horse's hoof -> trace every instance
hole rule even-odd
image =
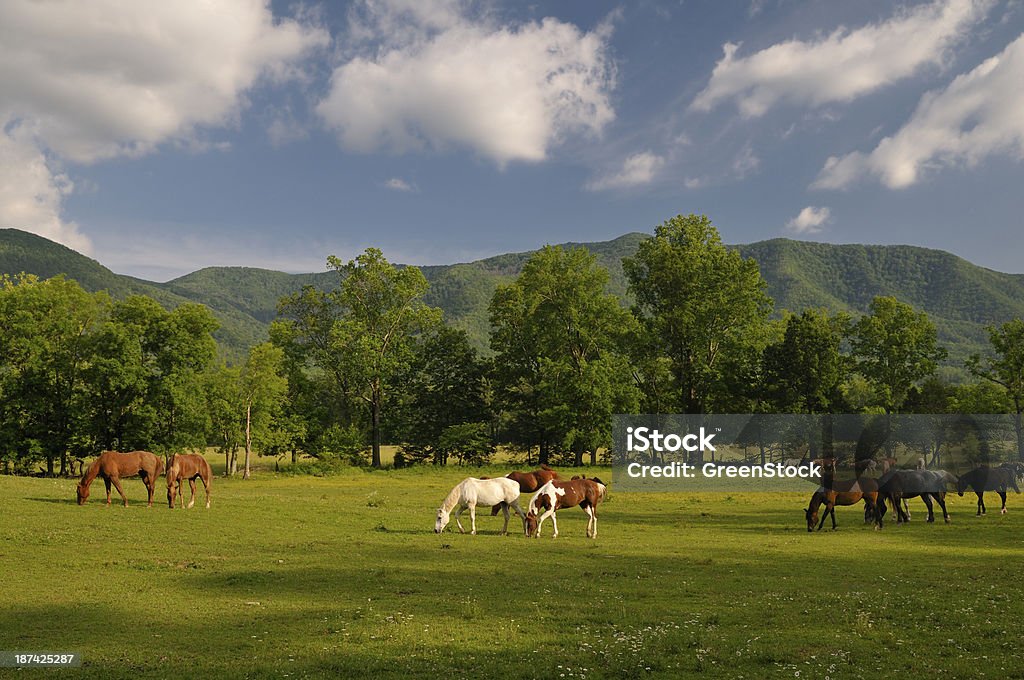
[[[1002,509],[1001,512],[1001,514],[1007,514],[1007,510],[1006,509]]]

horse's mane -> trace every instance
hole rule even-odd
[[[550,471],[554,472],[554,470],[546,464],[540,464],[539,467],[541,470]]]
[[[444,511],[449,512],[458,504],[461,494],[461,489],[464,481],[456,485],[449,493],[443,502],[441,507]]]
[[[102,454],[94,460],[86,470],[79,482],[79,486],[89,486],[94,479],[98,476],[101,463]]]

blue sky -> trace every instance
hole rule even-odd
[[[25,229],[68,244],[120,272],[162,281],[210,265],[250,265],[294,271],[322,270],[328,253],[348,259],[370,245],[380,247],[391,260],[418,264],[449,263],[561,242],[603,240],[653,227],[676,213],[708,214],[730,244],[782,236],[839,243],[906,243],[948,250],[993,269],[1023,273],[1024,154],[1024,2],[1013,0],[848,3],[789,0],[650,2],[570,1],[538,4],[431,0],[362,0],[350,3],[181,0],[173,3],[122,0],[39,3],[11,0],[0,5],[0,225]]]

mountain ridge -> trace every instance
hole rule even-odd
[[[833,244],[775,238],[754,243],[728,246],[757,261],[775,304],[775,314],[813,307],[862,314],[875,295],[892,295],[928,313],[939,328],[940,341],[950,347],[952,365],[958,364],[971,353],[986,349],[985,326],[1024,316],[1024,274],[1009,274],[976,265],[947,251],[908,245]],[[229,359],[240,358],[248,346],[264,339],[279,298],[309,285],[329,287],[337,284],[337,274],[331,271],[295,274],[253,267],[206,267],[162,283],[116,274],[97,261],[37,235],[14,229],[0,229],[0,273],[30,272],[44,278],[63,273],[89,290],[107,290],[117,299],[132,294],[147,294],[169,308],[193,301],[209,306],[223,325],[216,335]],[[523,251],[447,265],[420,266],[431,285],[426,301],[443,309],[448,322],[467,331],[476,346],[486,351],[488,324],[487,304],[497,285],[513,280],[533,251]],[[625,298],[626,286],[621,259],[632,254],[648,234],[632,231],[609,241],[564,243],[564,247],[586,247],[609,272],[609,291]]]

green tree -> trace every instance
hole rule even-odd
[[[641,243],[635,257],[623,259],[623,267],[635,302],[634,311],[647,338],[641,343],[657,356],[667,357],[673,381],[672,397],[665,400],[665,405],[687,413],[704,413],[716,406],[716,398],[727,398],[720,386],[732,383],[727,374],[731,367],[750,365],[750,361],[740,359],[743,354],[757,355],[760,349],[751,339],[764,337],[763,328],[772,306],[756,262],[723,245],[717,230],[708,217],[692,215],[672,218],[656,228],[655,235]]]
[[[389,263],[378,249],[370,248],[345,265],[335,256],[328,257],[328,264],[339,274],[339,288],[328,292],[307,288],[296,296],[283,300],[279,307],[280,321],[274,333],[277,342],[297,346],[315,369],[336,381],[336,393],[362,401],[370,412],[372,465],[380,467],[382,415],[386,394],[395,376],[401,374],[411,359],[414,338],[440,322],[441,312],[422,302],[429,285],[417,267],[398,268]]]
[[[989,338],[994,355],[983,358],[979,355],[972,356],[967,363],[968,369],[975,375],[1004,388],[1013,404],[1018,452],[1018,459],[1024,462],[1024,424],[1021,419],[1024,408],[1024,319],[1014,319],[996,327],[989,327]]]
[[[841,387],[848,369],[848,361],[841,351],[841,345],[849,329],[850,321],[846,315],[829,316],[825,311],[806,310],[800,314],[787,317],[784,337],[764,350],[764,378],[767,397],[779,412],[806,413],[833,413],[842,403]]]
[[[548,246],[530,257],[516,281],[497,290],[491,302],[491,346],[495,352],[496,382],[503,407],[512,415],[513,436],[522,443],[540,445],[540,462],[547,462],[551,444],[572,452],[574,464],[579,465],[586,450],[595,462],[598,447],[611,445],[611,414],[635,411],[640,400],[625,353],[626,341],[635,325],[628,311],[621,307],[617,298],[607,292],[608,274],[585,248],[566,249]]]
[[[251,456],[254,444],[262,450],[277,438],[276,426],[283,411],[283,400],[287,393],[287,380],[283,373],[284,352],[281,348],[269,343],[262,343],[251,348],[245,364],[239,373],[241,402],[244,412],[244,439],[245,451],[243,479],[249,479],[251,475]]]
[[[939,362],[946,357],[946,350],[938,346],[936,328],[924,312],[918,313],[909,305],[893,298],[880,296],[874,298],[870,306],[870,313],[860,318],[854,326],[851,338],[852,354],[856,362],[856,368],[871,384],[876,402],[888,415],[900,411],[915,385],[935,372]]]

